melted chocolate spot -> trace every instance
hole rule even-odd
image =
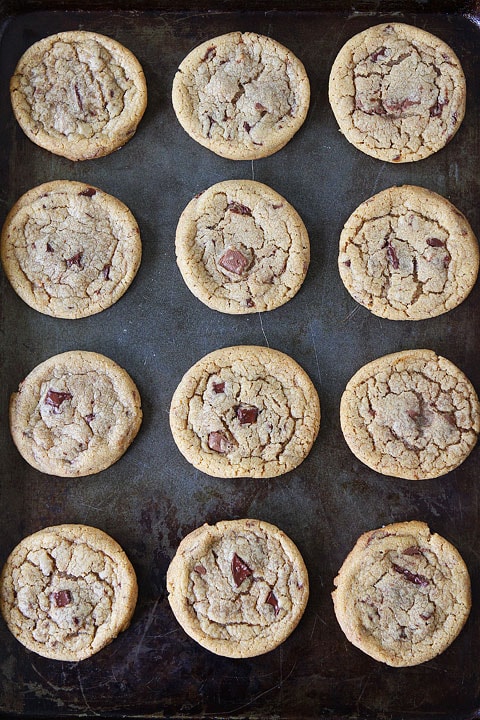
[[[76,264],[79,268],[83,267],[81,265],[81,261],[83,254],[83,252],[79,252],[70,258],[65,260],[68,269],[69,268]]]
[[[80,196],[92,197],[93,196],[96,194],[96,189],[91,187],[89,187],[79,193]]]
[[[216,394],[224,393],[225,386],[225,382],[214,382],[213,381],[212,386],[213,389]]]
[[[46,251],[53,254],[54,250],[50,244],[50,243],[47,242],[46,247]]]
[[[207,61],[213,59],[216,55],[216,47],[214,46],[210,46],[207,50],[202,60]]]
[[[105,280],[109,280],[110,278],[110,272],[111,266],[110,264],[106,264],[102,269],[102,273],[103,277]]]
[[[423,555],[422,551],[416,546],[410,546],[403,551],[403,554],[410,556],[419,555]]]
[[[72,600],[72,596],[70,590],[61,590],[53,593],[54,602],[57,607],[64,607],[70,604]]]
[[[94,419],[96,414],[92,413],[88,415],[84,418],[86,422],[86,423],[90,425],[90,424]]]
[[[428,579],[423,576],[419,574],[414,573],[407,569],[392,563],[393,568],[397,573],[401,574],[410,582],[419,586],[424,587],[428,586],[430,583]]]
[[[235,553],[234,553],[231,564],[231,568],[234,581],[236,586],[239,587],[245,579],[253,574],[253,572],[243,560]]]
[[[207,571],[205,567],[203,565],[199,564],[198,564],[193,568],[196,573],[203,576],[204,575],[205,575]]]
[[[238,406],[236,410],[237,417],[241,425],[242,424],[251,424],[257,422],[258,412],[258,408],[254,407],[250,407]]]
[[[427,244],[432,247],[444,247],[445,243],[441,240],[438,238],[433,237],[431,238],[427,238],[426,241]]]
[[[251,216],[252,212],[250,208],[242,204],[235,201],[230,201],[227,205],[227,210],[228,210],[234,213],[244,215]]]
[[[270,591],[267,596],[265,602],[273,607],[275,616],[278,615],[280,608],[278,604],[277,598],[275,596],[272,591]]]
[[[387,257],[389,261],[392,265],[394,269],[398,269],[399,267],[399,260],[397,254],[393,245],[389,242],[387,246]]]
[[[59,412],[59,408],[64,401],[72,399],[73,396],[67,392],[59,392],[49,389],[46,395],[44,403],[53,407],[55,412]]]

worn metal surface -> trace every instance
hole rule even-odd
[[[457,470],[438,480],[413,482],[383,477],[360,464],[349,451],[339,429],[339,400],[346,382],[362,364],[383,354],[407,348],[430,347],[455,362],[480,390],[479,344],[480,290],[478,284],[465,303],[445,316],[415,323],[382,321],[354,303],[341,284],[336,267],[338,238],[345,219],[362,200],[392,184],[417,183],[445,195],[467,215],[476,233],[480,234],[479,171],[480,146],[479,27],[468,17],[439,14],[397,15],[306,12],[64,12],[14,14],[3,27],[0,48],[0,222],[19,195],[42,181],[66,178],[95,184],[129,204],[141,227],[144,251],[142,266],[131,288],[115,306],[92,318],[70,321],[45,317],[26,306],[0,276],[1,384],[0,395],[0,563],[22,537],[49,524],[80,522],[100,527],[121,542],[138,572],[140,598],[131,628],[100,653],[79,664],[57,663],[25,651],[0,621],[0,714],[27,716],[145,716],[267,718],[369,717],[394,718],[469,718],[480,708],[479,519],[479,449]],[[182,374],[200,357],[217,347],[242,344],[267,344],[288,353],[308,371],[320,394],[323,416],[319,437],[308,459],[295,471],[274,480],[219,480],[191,469],[175,447],[168,426],[169,401]],[[198,647],[177,625],[166,600],[165,571],[180,539],[199,524],[238,517],[257,517],[277,524],[298,544],[310,572],[311,599],[299,627],[281,647],[265,656],[242,661],[220,658]],[[420,518],[458,547],[471,571],[474,607],[463,633],[443,655],[422,666],[391,670],[352,647],[344,638],[334,618],[331,600],[332,580],[359,534],[388,522]],[[328,72],[339,47],[354,33],[386,18],[414,23],[444,38],[460,56],[468,82],[467,115],[457,135],[445,149],[422,162],[396,166],[367,157],[348,144],[338,131],[327,101]],[[313,261],[301,293],[286,305],[269,313],[239,317],[218,314],[199,303],[184,285],[175,263],[174,234],[179,214],[194,194],[219,180],[246,177],[267,183],[286,197],[302,215],[310,234]],[[82,27],[112,35],[138,55],[149,85],[149,106],[135,138],[112,156],[76,164],[35,147],[15,124],[9,104],[8,80],[20,55],[33,42],[49,33]],[[178,63],[201,40],[236,29],[267,33],[291,48],[304,62],[312,84],[311,109],[302,131],[278,154],[252,163],[223,160],[192,141],[177,123],[170,102],[171,83]],[[79,348],[105,353],[130,371],[142,395],[145,418],[141,432],[126,455],[111,468],[95,476],[73,480],[53,478],[33,470],[20,458],[9,436],[7,414],[8,395],[36,364],[55,353]]]

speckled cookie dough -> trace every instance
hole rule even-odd
[[[42,656],[57,660],[74,662],[87,658],[101,650],[129,626],[137,600],[137,583],[134,568],[118,543],[102,531],[89,526],[65,524],[46,528],[22,540],[7,559],[0,578],[0,608],[9,629],[18,641],[28,649]]]
[[[429,350],[408,350],[378,358],[361,368],[349,381],[341,400],[340,411],[341,426],[346,442],[357,458],[371,468],[383,474],[413,480],[435,478],[445,474],[459,466],[467,457],[475,446],[480,428],[480,404],[475,390],[467,378],[453,363]]]
[[[297,467],[309,453],[318,432],[320,423],[320,403],[314,386],[307,374],[291,357],[266,347],[236,346],[221,349],[208,354],[187,371],[174,393],[170,410],[170,423],[174,439],[180,451],[194,467],[212,476],[229,478],[238,477],[266,478],[278,476]]]
[[[122,202],[99,189],[83,183],[63,180],[46,183],[31,189],[17,201],[8,215],[2,230],[0,250],[4,271],[14,289],[27,304],[42,313],[56,317],[73,319],[88,316],[101,311],[115,303],[125,292],[131,283],[140,265],[142,248],[139,228],[131,212]]]
[[[330,103],[341,131],[352,144],[364,153],[385,161],[397,163],[421,160],[444,147],[457,131],[464,117],[466,96],[465,78],[458,58],[447,44],[435,36],[421,29],[401,23],[387,23],[371,27],[351,38],[340,51],[332,67],[329,84]]]
[[[92,352],[70,351],[50,358],[39,365],[20,384],[18,391],[12,394],[10,404],[10,428],[15,445],[25,460],[35,468],[45,473],[62,477],[77,477],[96,473],[107,468],[120,458],[134,439],[141,425],[142,415],[138,390],[127,372],[107,357]]]
[[[298,213],[283,197],[264,184],[247,180],[232,180],[218,183],[196,196],[187,206],[180,217],[176,234],[177,262],[184,280],[194,295],[211,308],[223,312],[239,314],[271,310],[285,303],[297,293],[303,282],[309,265],[310,253],[308,233]]]
[[[412,666],[428,661],[444,651],[456,638],[467,620],[471,606],[470,581],[468,570],[456,548],[438,534],[432,534],[425,522],[411,521],[388,525],[362,535],[344,562],[334,582],[336,589],[332,594],[337,619],[348,640],[374,659],[396,667]]]
[[[465,217],[446,199],[427,189],[406,185],[386,189],[361,204],[348,219],[341,234],[338,263],[340,275],[345,286],[354,299],[378,316],[395,320],[421,320],[445,313],[460,304],[470,292],[477,278],[479,265],[479,251],[477,239]]]
[[[147,100],[147,89],[142,67],[132,52],[113,39],[97,33],[77,30],[59,33],[42,39],[26,50],[16,68],[10,84],[12,107],[20,127],[33,142],[45,149],[74,161],[97,158],[108,154],[125,144],[134,134],[146,108]]]
[[[292,52],[273,39],[253,33],[232,32],[209,40],[192,50],[181,63],[173,81],[172,100],[174,109],[181,126],[197,142],[223,157],[236,160],[244,160],[265,157],[280,150],[300,128],[306,117],[310,100],[310,85],[304,66]]]
[[[220,655],[237,658],[253,657],[271,651],[285,640],[293,631],[303,615],[309,596],[308,572],[297,547],[283,532],[273,525],[259,520],[243,519],[220,522],[213,526],[205,524],[185,537],[180,544],[167,572],[168,598],[174,615],[187,634],[208,650]]]

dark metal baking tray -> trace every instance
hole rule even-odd
[[[0,564],[23,536],[53,523],[76,522],[98,526],[120,541],[137,570],[140,598],[131,627],[100,653],[80,663],[53,662],[26,651],[0,621],[0,712],[5,717],[45,717],[308,718],[454,719],[480,718],[480,537],[479,450],[475,450],[460,468],[437,480],[414,482],[383,477],[356,461],[341,436],[338,405],[345,383],[362,364],[381,355],[407,348],[430,347],[455,362],[480,390],[480,286],[455,311],[425,322],[392,322],[378,319],[356,304],[344,290],[336,268],[338,238],[345,219],[362,200],[392,184],[417,183],[446,196],[466,214],[475,232],[480,235],[480,11],[474,3],[428,2],[257,2],[169,3],[95,2],[7,2],[0,2],[0,223],[15,200],[30,187],[52,179],[82,180],[103,188],[129,205],[141,227],[144,251],[141,268],[131,288],[115,306],[90,318],[73,321],[53,319],[34,312],[17,297],[2,274],[0,278],[0,372]],[[320,394],[323,417],[319,436],[308,459],[296,471],[272,480],[227,480],[210,478],[189,466],[173,444],[168,423],[169,400],[183,373],[202,355],[219,347],[242,343],[268,345],[288,353],[308,371]],[[297,543],[310,569],[311,598],[299,627],[283,645],[267,655],[247,660],[222,659],[197,646],[176,623],[166,600],[165,572],[181,538],[203,522],[252,516],[277,524]],[[335,574],[360,533],[396,520],[421,519],[457,546],[471,570],[474,607],[463,633],[443,655],[418,667],[392,669],[369,658],[346,641],[335,620],[330,595]],[[418,163],[393,165],[370,158],[353,148],[339,133],[327,99],[328,73],[334,57],[347,38],[370,25],[387,20],[405,21],[427,29],[449,43],[461,58],[468,85],[467,113],[459,132],[444,150]],[[174,234],[179,214],[192,196],[216,181],[250,177],[273,186],[299,210],[309,231],[313,258],[303,289],[288,304],[269,313],[236,317],[217,313],[203,306],[185,287],[175,263]],[[136,53],[145,70],[149,91],[148,109],[135,136],[124,148],[105,158],[76,164],[36,147],[22,134],[11,113],[7,84],[19,57],[31,43],[51,33],[80,27],[113,36]],[[303,60],[312,85],[312,103],[305,125],[284,149],[272,156],[252,163],[221,159],[189,138],[175,119],[170,100],[171,83],[178,63],[200,41],[235,29],[257,31],[283,42]],[[10,438],[7,417],[8,398],[19,382],[39,361],[70,348],[103,352],[125,367],[137,383],[143,399],[144,424],[134,444],[118,463],[100,474],[71,481],[37,473],[21,459]]]

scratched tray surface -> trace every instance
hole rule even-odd
[[[267,12],[157,13],[43,11],[14,16],[4,25],[0,45],[1,219],[22,192],[44,181],[63,178],[93,183],[127,203],[141,226],[144,252],[141,268],[131,288],[115,306],[94,317],[73,321],[50,319],[25,306],[1,275],[1,404],[0,563],[24,536],[50,524],[77,522],[99,527],[120,541],[136,568],[141,593],[131,627],[100,653],[78,664],[49,661],[23,649],[0,621],[0,714],[25,717],[130,716],[289,718],[345,717],[420,718],[468,718],[479,708],[480,673],[478,449],[457,470],[438,480],[411,482],[383,477],[357,462],[344,443],[339,426],[339,400],[346,382],[362,364],[385,353],[416,347],[429,347],[453,360],[480,390],[479,340],[479,285],[459,308],[432,321],[397,323],[380,320],[356,304],[343,288],[336,269],[338,237],[346,217],[368,196],[394,184],[417,183],[445,195],[467,215],[477,235],[480,231],[479,150],[478,26],[465,16],[436,14],[384,15]],[[204,354],[219,347],[242,343],[268,345],[290,354],[306,369],[320,393],[323,425],[310,456],[296,471],[272,480],[221,480],[194,471],[175,448],[167,423],[170,398],[183,373]],[[311,601],[298,628],[282,646],[267,655],[247,660],[224,659],[202,649],[178,627],[166,600],[165,573],[181,537],[204,522],[252,516],[277,524],[296,542],[310,571]],[[330,595],[333,578],[359,534],[388,522],[420,518],[459,547],[472,575],[474,605],[463,633],[443,655],[421,666],[391,670],[348,644],[335,621]],[[394,18],[424,27],[448,41],[461,58],[468,82],[467,115],[457,135],[444,150],[421,162],[396,166],[377,161],[352,148],[340,135],[327,101],[328,72],[337,52],[348,37],[372,24]],[[185,287],[175,263],[174,234],[179,214],[193,195],[217,181],[249,177],[271,185],[295,206],[304,219],[311,238],[312,261],[303,289],[287,305],[263,315],[227,316],[205,308]],[[34,41],[51,33],[76,28],[105,32],[129,47],[143,64],[149,89],[149,105],[135,137],[121,150],[105,158],[76,164],[40,149],[27,140],[11,116],[7,82],[21,53]],[[283,42],[303,60],[312,85],[311,109],[304,126],[283,151],[254,163],[223,160],[191,140],[177,123],[170,102],[171,83],[178,63],[198,42],[235,29],[257,31]],[[138,385],[143,399],[144,424],[132,447],[115,466],[97,475],[76,480],[48,477],[27,466],[10,440],[7,418],[8,395],[35,365],[55,353],[79,348],[105,353],[127,369]]]

